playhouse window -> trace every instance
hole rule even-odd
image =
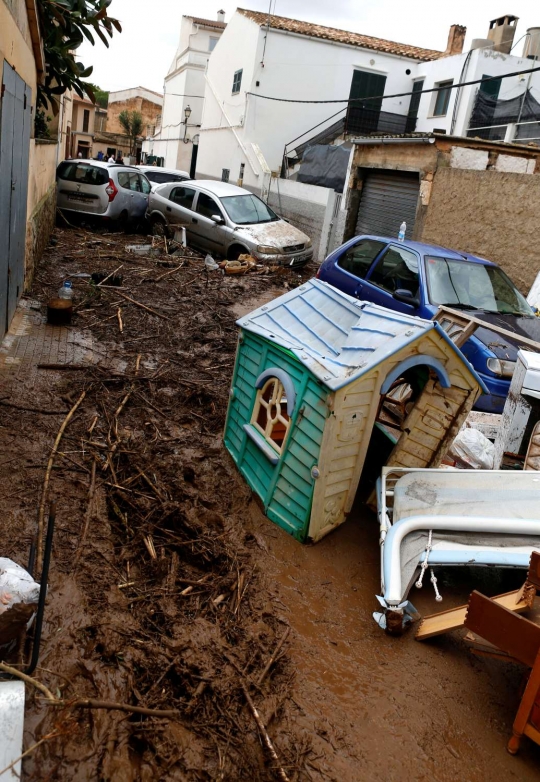
[[[290,426],[290,418],[287,412],[287,399],[283,384],[276,378],[270,378],[258,392],[251,423],[280,454]]]

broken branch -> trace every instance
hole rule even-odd
[[[280,764],[279,758],[263,722],[247,689],[244,683],[240,682],[243,692],[249,707],[269,753],[277,766],[276,770],[280,779],[284,782],[290,782],[289,778]]]
[[[36,551],[37,556],[36,563],[36,572],[40,572],[42,563],[43,533],[44,526],[45,508],[47,502],[50,477],[55,457],[61,440],[67,425],[86,396],[86,392],[84,390],[75,404],[68,413],[63,422],[59,430],[51,451],[47,466],[42,492],[41,502],[39,507],[38,528]]]

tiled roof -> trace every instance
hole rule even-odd
[[[188,15],[185,15],[185,17],[192,20],[195,24],[199,24],[205,26],[223,30],[226,26],[226,23],[215,20],[211,20],[197,17]]]
[[[239,8],[238,11],[258,24],[265,27],[268,23],[271,28],[360,47],[410,58],[420,61],[428,61],[440,58],[444,53],[436,50],[431,50],[368,36],[361,34],[323,26],[289,18]]]

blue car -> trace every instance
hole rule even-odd
[[[477,410],[500,413],[503,409],[517,357],[518,345],[488,328],[493,324],[540,342],[540,319],[508,277],[497,265],[484,259],[439,246],[406,240],[402,242],[386,237],[363,235],[353,238],[330,254],[320,267],[317,277],[352,296],[401,312],[431,319],[441,304],[465,311],[486,322],[486,327],[480,327],[461,349],[491,392],[480,397],[476,405]]]

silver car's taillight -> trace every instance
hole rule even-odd
[[[118,193],[118,190],[115,185],[112,179],[109,179],[109,183],[105,190],[109,198],[109,202],[113,202],[115,197]]]

